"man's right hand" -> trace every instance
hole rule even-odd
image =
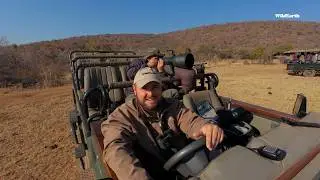
[[[224,137],[224,133],[223,131],[218,125],[210,123],[207,123],[201,127],[199,131],[194,134],[193,135],[194,138],[197,139],[201,137],[201,136],[205,136],[206,141],[206,145],[207,147],[210,151],[214,148],[220,143],[221,143]]]

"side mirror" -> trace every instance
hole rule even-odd
[[[293,111],[293,115],[297,116],[297,117],[301,118],[307,115],[307,98],[302,94],[297,94],[297,96],[294,106]]]

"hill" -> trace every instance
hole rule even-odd
[[[178,52],[182,52],[189,47],[196,56],[198,60],[210,60],[216,58],[241,58],[245,59],[249,58],[253,59],[257,58],[270,57],[274,52],[285,51],[294,48],[320,48],[320,23],[316,22],[282,21],[261,21],[259,22],[244,22],[220,24],[197,27],[173,32],[157,34],[109,34],[90,36],[72,37],[65,39],[38,42],[29,44],[19,45],[14,45],[0,49],[0,82],[18,80],[22,78],[29,77],[45,84],[43,81],[53,81],[50,79],[59,79],[63,72],[68,71],[67,62],[68,53],[72,50],[76,49],[97,50],[106,50],[111,49],[116,50],[120,49],[127,50],[142,51],[152,47],[157,47],[163,49],[174,49]],[[59,82],[55,82],[52,84],[59,84]],[[48,71],[53,72],[48,75]]]

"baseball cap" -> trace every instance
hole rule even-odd
[[[159,82],[157,83],[161,84],[160,75],[158,71],[154,69],[149,67],[145,67],[145,68],[140,69],[136,74],[134,78],[134,80],[133,84],[134,84],[139,88],[141,88],[147,84],[147,83],[152,82]]]
[[[145,59],[147,59],[153,56],[156,56],[161,58],[164,57],[164,54],[161,53],[159,49],[153,48],[151,49],[149,49],[145,56]]]

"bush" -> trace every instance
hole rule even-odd
[[[259,47],[255,49],[254,49],[250,55],[250,59],[259,59],[263,58],[265,52],[265,48]]]
[[[217,54],[220,59],[229,59],[233,58],[233,54],[234,54],[232,50],[226,49],[228,50],[223,50],[217,51]]]
[[[244,60],[243,63],[243,65],[250,65],[249,61],[248,60]]]
[[[237,53],[240,59],[250,59],[250,54],[248,50],[242,50],[244,49],[241,50]]]
[[[202,45],[196,50],[195,54],[197,58],[197,60],[202,61],[206,61],[215,59],[216,55],[216,51],[217,51],[214,45]]]

